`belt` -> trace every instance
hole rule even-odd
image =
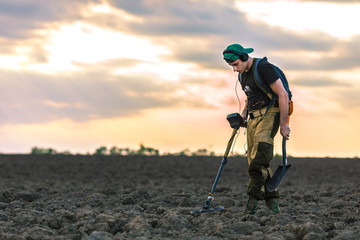
[[[267,108],[263,108],[258,110],[254,110],[250,112],[249,113],[249,118],[251,119],[255,119],[255,118],[264,116],[266,112]],[[272,107],[268,110],[268,114],[270,112],[279,112],[279,109],[276,107]]]

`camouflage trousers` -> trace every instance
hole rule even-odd
[[[274,138],[277,133],[279,128],[280,118],[279,109],[275,107],[271,107],[263,118],[264,113],[265,115],[266,108],[259,110],[249,112],[250,116],[247,125],[248,162],[248,171],[250,178],[249,184],[247,190],[247,194],[259,200],[265,200],[273,198],[279,198],[279,192],[276,190],[272,192],[268,192],[265,186],[273,175],[273,174],[270,168],[270,162],[273,158]]]

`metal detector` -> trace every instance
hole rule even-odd
[[[241,117],[239,113],[234,113],[227,115],[227,119],[230,124],[231,128],[233,128],[233,131],[227,146],[225,153],[223,157],[216,177],[210,192],[206,201],[202,208],[203,209],[195,210],[191,211],[191,214],[195,215],[206,212],[212,212],[224,210],[224,207],[221,206],[217,207],[212,207],[211,205],[214,198],[213,194],[214,194],[216,186],[220,177],[222,170],[224,166],[227,162],[227,158],[234,140],[235,136],[237,132],[240,127],[244,122],[243,118]]]

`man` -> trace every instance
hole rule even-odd
[[[273,152],[274,138],[280,126],[280,133],[284,138],[289,139],[290,129],[287,123],[289,108],[289,103],[288,94],[274,68],[265,58],[260,61],[258,65],[258,71],[260,75],[278,97],[276,102],[269,109],[270,100],[268,96],[258,87],[253,78],[253,66],[254,58],[247,55],[255,50],[251,48],[244,48],[238,44],[232,44],[227,47],[223,53],[224,59],[233,69],[233,71],[241,74],[241,86],[247,97],[246,105],[241,115],[245,120],[249,114],[247,125],[248,164],[248,171],[250,179],[247,191],[248,199],[244,214],[255,214],[259,200],[266,200],[266,206],[275,213],[281,213],[278,202],[279,194],[277,190],[271,192],[267,191],[266,186],[273,174],[270,168],[270,162],[273,157]]]

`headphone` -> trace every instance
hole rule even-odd
[[[234,50],[227,49],[229,50],[225,50],[224,49],[223,54],[228,53],[232,53],[238,55],[240,60],[244,62],[248,60],[249,57],[247,53],[241,52]]]

